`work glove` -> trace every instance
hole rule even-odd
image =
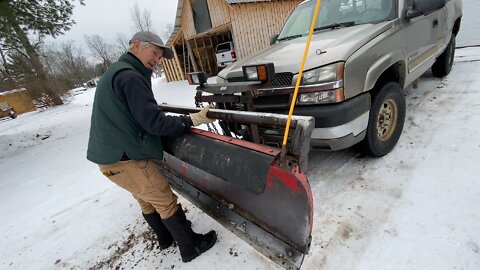
[[[191,121],[192,119],[193,126],[198,126],[202,124],[207,124],[211,123],[215,121],[215,119],[211,119],[206,116],[207,113],[210,108],[213,108],[212,104],[201,109],[200,112],[196,113],[191,113],[190,115]]]

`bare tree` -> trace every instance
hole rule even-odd
[[[97,60],[101,61],[105,68],[109,66],[113,61],[116,58],[114,58],[117,53],[115,51],[114,46],[106,42],[100,35],[96,34],[92,35],[85,35],[86,41],[89,48],[93,55]]]
[[[29,65],[35,70],[35,74],[31,79],[37,80],[33,84],[38,85],[41,92],[49,97],[55,105],[60,105],[64,103],[57,92],[56,85],[49,81],[48,74],[42,64],[35,45],[29,39],[28,33],[35,33],[41,39],[46,36],[50,36],[55,37],[69,30],[71,26],[75,23],[71,18],[74,6],[73,1],[59,0],[40,1],[24,0],[8,1],[2,0],[0,3],[0,37],[12,48],[16,48],[18,53],[23,54],[26,59],[30,62]],[[80,4],[83,4],[83,0],[79,0]],[[25,78],[29,74],[23,74]]]
[[[0,85],[8,89],[11,88],[16,88],[16,83],[10,71],[9,64],[7,58],[7,54],[8,50],[6,49],[0,44],[0,75],[1,73],[0,80],[1,78]]]
[[[94,67],[88,63],[88,62],[83,51],[82,51],[80,47],[75,47],[73,40],[61,43],[59,47],[51,45],[46,53],[47,65],[55,76],[64,83],[71,87],[80,85],[81,83],[90,79],[91,74],[90,70]]]
[[[115,45],[118,49],[120,51],[125,52],[129,50],[129,40],[124,33],[118,33],[117,31],[115,39]]]
[[[136,1],[131,11],[131,17],[135,27],[136,31],[152,31],[152,25],[151,12],[146,9],[143,10],[143,13],[140,9],[137,2]]]
[[[165,44],[169,39],[170,37],[173,32],[174,26],[173,28],[173,24],[169,23],[168,23],[163,31],[161,31],[160,35],[162,39],[164,42]]]

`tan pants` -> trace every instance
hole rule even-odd
[[[145,160],[137,161],[133,159],[128,161],[122,161],[109,165],[99,165],[101,172],[114,183],[130,192],[140,205],[141,209],[144,214],[150,214],[157,211],[163,219],[169,218],[177,211],[177,197],[172,191],[167,180],[161,175],[153,161]]]

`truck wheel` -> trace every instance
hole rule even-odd
[[[17,115],[15,112],[11,112],[10,115],[11,118],[14,119],[18,116]]]
[[[388,82],[382,86],[377,92],[372,95],[372,105],[370,110],[369,119],[366,135],[360,145],[362,153],[375,157],[380,157],[385,155],[391,151],[397,143],[402,132],[405,118],[406,106],[405,98],[402,90],[399,84],[395,82]]]
[[[438,57],[432,67],[432,72],[435,77],[441,78],[449,74],[452,68],[454,60],[455,48],[456,43],[455,39],[455,35],[454,36],[453,33],[450,41],[447,47],[443,53]]]

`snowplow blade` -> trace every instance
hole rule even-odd
[[[294,117],[291,122],[294,129],[289,150],[285,156],[281,156],[281,149],[196,129],[178,138],[171,140],[166,145],[164,162],[158,162],[160,170],[169,180],[174,189],[224,226],[269,258],[288,269],[299,269],[310,246],[313,221],[313,201],[310,187],[305,174],[309,147],[309,139],[315,122],[312,117]],[[270,124],[274,125],[283,124],[287,116],[268,113],[253,113],[211,109],[207,116],[237,122]],[[162,110],[180,113],[195,112],[199,108],[174,108],[163,105]]]

